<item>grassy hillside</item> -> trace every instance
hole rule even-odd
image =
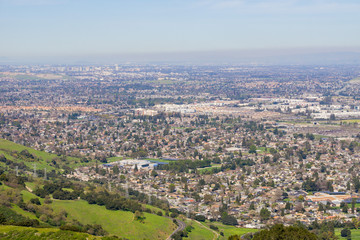
[[[60,156],[42,151],[40,151],[18,144],[12,142],[4,139],[0,139],[0,155],[4,155],[8,159],[15,162],[19,163],[20,162],[24,162],[27,167],[33,168],[33,164],[36,163],[36,167],[41,170],[45,168],[49,171],[62,168],[62,166],[73,167],[84,165],[79,158],[71,157]],[[23,156],[19,153],[24,150],[26,150],[35,157],[34,159]],[[56,164],[53,164],[55,160]],[[4,165],[6,163],[0,163]]]
[[[58,211],[65,210],[70,218],[76,219],[84,224],[101,224],[105,230],[111,234],[118,235],[130,239],[166,239],[176,227],[172,222],[172,220],[152,214],[144,213],[145,219],[144,223],[134,220],[134,215],[132,212],[124,211],[115,211],[107,210],[104,206],[92,205],[88,204],[86,201],[80,200],[73,201],[69,200],[54,200],[52,204],[53,208]]]
[[[233,226],[225,225],[219,222],[211,222],[213,223],[207,222],[206,225],[208,226],[213,225],[217,227],[218,227],[219,231],[224,233],[224,237],[220,237],[220,239],[228,239],[229,236],[234,235],[240,235],[240,236],[249,232],[255,232],[259,231],[256,229],[242,228],[238,228]]]
[[[58,229],[54,228],[37,228],[25,227],[6,225],[0,225],[0,238],[3,239],[31,239],[53,239],[64,240],[73,239],[90,240],[101,239],[101,237],[97,237],[84,233],[71,232],[67,231],[62,231]]]
[[[183,238],[185,239],[189,239],[190,240],[194,239],[199,240],[207,240],[216,239],[216,235],[211,231],[207,228],[201,224],[200,224],[195,221],[185,221],[187,225],[191,225],[193,228],[190,233],[189,233],[187,238]]]
[[[134,213],[127,211],[117,211],[107,210],[104,206],[92,205],[83,200],[59,200],[53,199],[50,205],[57,213],[64,210],[68,213],[68,218],[76,220],[84,224],[100,224],[110,234],[116,235],[130,239],[166,239],[176,227],[170,219],[152,214],[144,213],[145,219],[144,223],[134,220]],[[24,211],[17,206],[12,209],[19,214],[23,215],[32,219],[36,218],[35,214]],[[26,202],[33,198],[39,198],[35,195],[25,190],[24,189],[21,193],[25,203]],[[40,198],[41,203],[45,202]]]

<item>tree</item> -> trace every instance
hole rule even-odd
[[[118,166],[115,166],[111,169],[113,170],[113,174],[117,175],[121,172],[120,171]]]
[[[172,182],[169,186],[169,192],[171,193],[175,191],[175,186]]]
[[[348,239],[351,239],[351,230],[347,228],[345,228],[341,230],[341,237],[344,237]]]
[[[251,145],[249,149],[249,153],[256,153],[256,146],[255,145]]]
[[[29,200],[31,201],[30,202],[33,204],[37,205],[41,205],[41,203],[39,199],[40,198],[33,198]]]
[[[355,213],[355,208],[357,200],[356,198],[352,198],[351,207],[352,213]]]
[[[261,220],[266,220],[270,219],[271,215],[271,212],[266,208],[262,208],[260,211],[260,216]]]
[[[345,204],[344,205],[342,208],[342,212],[347,213],[348,213],[348,206],[349,205]]]
[[[0,213],[0,224],[2,224],[6,222],[6,218],[3,213]]]
[[[278,239],[282,239],[301,240],[316,240],[318,239],[316,235],[315,234],[310,232],[306,229],[300,226],[293,226],[285,227],[285,226],[281,224],[277,224],[275,225],[269,229],[262,230],[259,232],[254,234],[253,240],[259,240]]]
[[[255,206],[254,202],[251,202],[249,208],[249,210],[255,210]]]
[[[208,204],[212,202],[213,200],[213,199],[212,195],[208,194],[205,194],[204,196],[204,200],[205,204]]]
[[[292,209],[291,208],[291,203],[289,202],[288,201],[285,205],[285,209],[288,210]]]
[[[203,222],[205,222],[206,219],[205,216],[201,215],[196,215],[195,218],[195,220]]]
[[[158,173],[154,170],[152,170],[151,175],[153,177],[157,177],[158,175]]]
[[[238,224],[238,223],[235,217],[227,214],[224,215],[224,217],[223,215],[221,220],[224,225],[233,225],[233,226]]]
[[[352,217],[352,222],[353,224],[355,229],[358,229],[360,224],[360,223],[359,219],[353,218]]]
[[[314,134],[310,133],[307,133],[306,136],[307,139],[311,140],[311,141],[315,139],[315,138]]]
[[[145,216],[144,218],[144,213],[140,211],[136,210],[138,211],[135,211],[134,219],[141,222],[144,222]]]

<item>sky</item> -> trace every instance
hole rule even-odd
[[[335,49],[350,52],[360,50],[360,0],[355,0],[0,0],[0,59],[50,57],[112,56],[121,55],[125,56],[147,54],[160,54],[200,52],[263,51],[286,51],[290,49],[324,49],[328,51]]]

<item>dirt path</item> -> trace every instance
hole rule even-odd
[[[33,192],[33,190],[27,186],[26,187],[26,188],[29,192]]]
[[[196,222],[202,227],[213,232],[214,233],[214,237],[213,240],[215,240],[219,238],[219,234],[214,230],[202,224],[198,221],[196,220],[192,220]]]

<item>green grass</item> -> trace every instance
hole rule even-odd
[[[351,239],[354,240],[360,240],[360,229],[351,229]],[[337,228],[339,229],[335,229],[335,234],[338,238],[339,236],[339,240],[344,240],[348,238],[345,238],[341,237],[341,230],[343,229]]]
[[[347,123],[360,123],[360,119],[346,119],[348,120],[343,120],[339,121],[339,123],[340,125],[340,122]]]
[[[348,205],[348,212],[351,213],[352,205],[350,202]],[[355,209],[360,208],[360,203],[356,203],[355,205]],[[340,209],[340,206],[334,206],[336,207],[332,207],[332,209]]]
[[[200,224],[194,221],[185,221],[187,225],[190,225],[194,227],[190,233],[189,233],[187,238],[183,238],[185,239],[189,239],[204,240],[208,240],[215,239],[215,234],[211,231]]]
[[[15,230],[24,230],[35,229],[40,232],[46,232],[57,231],[60,229],[54,228],[40,228],[24,227],[20,226],[6,225],[0,225],[0,233],[2,233]]]
[[[20,74],[12,77],[16,78],[14,79],[21,80],[37,80],[44,79],[38,76],[30,75]]]
[[[165,211],[157,207],[150,205],[146,204],[142,204],[143,206],[144,207],[149,209],[156,213],[160,211],[163,213],[163,217],[165,215]]]
[[[36,189],[37,185],[35,182],[25,182],[25,184],[29,189],[34,190]]]
[[[70,188],[62,188],[62,190],[70,192],[73,192],[74,190]]]
[[[53,199],[53,201],[50,205],[56,213],[64,210],[67,212],[70,219],[75,219],[84,224],[100,224],[108,233],[131,239],[166,239],[176,227],[170,219],[152,214],[144,213],[145,219],[144,223],[134,220],[134,213],[127,211],[115,211],[107,210],[104,206],[92,205],[83,200],[61,200]],[[21,194],[25,203],[29,201],[33,198],[39,198],[41,203],[44,204],[44,199],[37,197],[36,195],[25,190],[21,190]],[[12,210],[26,217],[33,219],[37,219],[35,214],[23,210],[17,206],[13,206]],[[146,205],[144,206],[158,211],[160,209]],[[6,186],[2,185],[1,188],[7,188]]]
[[[314,134],[315,139],[318,140],[322,139],[323,138],[329,138],[329,136],[324,135],[320,135]]]
[[[43,199],[40,198],[34,194],[26,190],[22,190],[21,193],[21,194],[25,203],[26,202],[30,201],[30,199],[35,198],[39,198],[40,202],[43,203]]]
[[[35,215],[34,213],[28,212],[22,209],[18,206],[17,205],[13,205],[11,209],[12,210],[21,215],[27,217],[31,219],[35,219],[39,220],[38,219]]]
[[[146,218],[144,223],[133,220],[134,214],[127,211],[115,211],[107,210],[104,206],[92,205],[83,200],[77,200],[73,201],[69,200],[65,201],[57,200],[53,200],[52,207],[57,211],[65,210],[68,214],[68,217],[75,219],[84,224],[101,224],[106,231],[112,234],[132,239],[166,239],[176,227],[171,220],[166,218],[157,216],[153,214],[143,213]]]
[[[221,164],[213,164],[209,167],[201,168],[197,168],[198,172],[201,174],[203,174],[209,172],[213,169],[216,168],[220,168],[221,166]]]
[[[89,240],[100,239],[102,238],[100,237],[93,236],[86,233],[81,233],[66,231],[62,231],[56,228],[38,228],[26,227],[7,225],[0,225],[0,234],[1,234],[0,238],[7,239],[57,239],[61,240],[74,239],[85,239]]]
[[[263,152],[268,153],[269,153],[270,148],[262,147],[257,147],[257,150],[259,150],[258,153],[265,153]]]
[[[142,160],[146,160],[154,162],[164,162],[162,163],[176,162],[176,161],[169,160],[165,160],[156,158],[147,158]]]
[[[233,226],[225,225],[219,222],[209,222],[205,223],[209,226],[212,225],[216,226],[219,228],[219,232],[223,232],[225,236],[219,238],[222,239],[228,239],[229,236],[233,235],[237,235],[241,236],[247,233],[251,232],[255,232],[259,231],[257,229],[243,228],[238,228]]]
[[[17,162],[21,161],[25,163],[28,167],[33,168],[33,164],[36,163],[37,169],[41,170],[45,168],[49,171],[57,169],[55,167],[50,165],[50,161],[60,157],[54,154],[49,153],[42,151],[36,150],[4,139],[0,139],[0,155],[2,154],[8,159]],[[30,161],[30,160],[25,161],[20,159],[12,155],[12,152],[20,152],[23,150],[27,150],[33,155],[39,159]],[[81,163],[79,158],[71,157],[66,157],[67,161],[66,162],[58,161],[62,165],[74,168],[78,166],[83,166],[87,164]]]
[[[107,158],[108,163],[122,160],[125,158],[122,157],[109,157],[111,158]]]

